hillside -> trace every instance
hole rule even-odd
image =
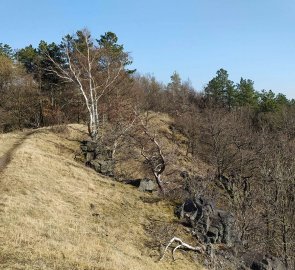
[[[157,262],[159,255],[158,249],[152,245],[153,237],[149,232],[153,230],[153,221],[160,220],[164,224],[173,221],[173,207],[166,202],[154,200],[152,195],[138,192],[135,188],[115,182],[111,179],[99,175],[74,159],[76,151],[79,147],[79,142],[85,135],[83,125],[71,125],[63,132],[50,128],[39,129],[29,133],[25,132],[12,133],[0,135],[0,269],[123,269],[201,269],[189,254],[176,253],[178,260],[174,261],[167,255],[163,261]]]

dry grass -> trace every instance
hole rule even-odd
[[[172,173],[174,178],[180,172],[184,170],[189,172],[192,175],[206,176],[207,172],[210,167],[200,159],[196,157],[192,157],[191,154],[186,155],[186,142],[187,138],[177,130],[173,131],[170,127],[172,126],[174,120],[169,115],[161,113],[150,112],[148,116],[148,129],[151,134],[156,134],[156,138],[161,147],[167,163],[166,169],[163,175],[164,180],[169,179]],[[128,159],[124,160],[128,151],[129,145],[124,145],[117,153],[119,161],[117,165],[117,175],[121,174],[127,177],[136,179],[146,177],[149,171],[143,169],[143,163],[144,159],[140,154],[140,149],[137,149],[137,153],[132,156],[132,160]],[[153,178],[152,173],[149,177]]]
[[[93,171],[76,162],[74,156],[79,144],[77,140],[84,136],[84,126],[70,125],[66,136],[62,133],[47,129],[40,129],[26,138],[24,133],[17,133],[0,135],[0,157],[22,140],[21,144],[15,149],[9,162],[0,173],[0,269],[112,269],[116,270],[165,269],[200,269],[198,265],[186,255],[178,254],[179,260],[173,262],[168,258],[161,262],[157,262],[158,256],[152,248],[146,245],[152,238],[145,229],[150,223],[151,218],[170,223],[173,218],[173,210],[171,205],[163,202],[148,203],[140,197],[148,197],[152,195],[140,193],[132,187],[115,182],[110,179],[98,175]]]

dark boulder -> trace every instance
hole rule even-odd
[[[124,179],[126,180],[121,180],[122,183],[126,184],[131,185],[138,188],[140,185],[140,183],[142,179]]]
[[[230,213],[220,210],[216,209],[211,201],[204,197],[200,196],[195,196],[194,198],[188,199],[176,210],[176,213],[180,218],[185,220],[187,224],[193,229],[195,235],[201,240],[206,243],[222,243],[231,246],[233,239],[233,224],[234,220],[232,215]]]
[[[86,156],[84,155],[86,159],[86,163],[91,161],[94,160],[95,154],[94,156],[94,152],[86,152]]]
[[[154,181],[150,179],[146,178],[142,179],[137,179],[131,180],[133,179],[124,180],[122,181],[123,183],[131,185],[136,187],[140,190],[138,191],[147,192],[152,192],[157,190],[157,187]]]
[[[80,147],[81,150],[83,154],[86,165],[87,165],[92,168],[97,172],[107,176],[113,177],[114,176],[114,172],[115,162],[112,158],[112,151],[105,146],[97,142],[91,141],[82,141]]]
[[[81,144],[80,149],[84,152],[94,152],[98,144],[97,142],[91,141],[82,141]]]
[[[251,266],[250,269],[255,270],[287,270],[287,269],[281,261],[277,258],[269,255],[265,255],[263,259],[259,261],[254,261]]]
[[[113,160],[106,160],[94,159],[96,160],[92,160],[88,163],[89,167],[93,168],[95,171],[104,175],[112,177],[114,176],[114,166],[115,164]]]

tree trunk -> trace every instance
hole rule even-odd
[[[161,175],[158,174],[154,172],[154,175],[158,186],[162,194],[165,195],[165,191],[163,185],[163,183],[161,179]]]
[[[288,246],[287,239],[287,233],[286,222],[285,217],[283,217],[282,234],[283,247],[284,255],[284,263],[287,270],[288,268],[288,249],[287,244]]]

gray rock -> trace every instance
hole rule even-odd
[[[278,258],[268,255],[267,255],[260,261],[254,261],[251,266],[250,268],[253,270],[287,270],[287,269],[284,265]]]
[[[100,170],[101,165],[99,161],[97,160],[93,160],[89,162],[89,167],[93,168],[96,172],[99,172]]]
[[[193,196],[195,197],[187,200],[176,210],[176,214],[182,219],[183,219],[193,228],[194,232],[199,238],[206,243],[225,243],[228,247],[232,245],[234,235],[233,234],[233,223],[234,221],[233,217],[230,213],[216,209],[211,201],[201,196]]]
[[[94,152],[86,152],[86,162],[89,162],[93,160],[94,158]]]
[[[231,246],[234,238],[236,238],[233,234],[233,230],[234,218],[232,214],[228,212],[219,210],[218,212],[217,210],[217,214],[219,218],[219,221],[222,226],[223,231],[222,238],[223,239],[220,239],[221,242],[226,244],[229,246]]]
[[[215,243],[218,242],[219,238],[219,234],[220,230],[218,227],[214,227],[213,226],[209,227],[209,228],[207,232],[207,236],[209,239],[211,243]]]
[[[83,152],[84,158],[86,165],[87,165],[95,170],[95,171],[104,175],[113,177],[114,175],[114,170],[115,162],[112,158],[112,151],[105,146],[96,142],[92,141],[82,141],[80,147],[81,151]]]
[[[89,162],[89,166],[95,170],[97,172],[107,176],[113,177],[114,175],[114,166],[115,164],[113,160],[100,160],[96,159]]]
[[[87,141],[87,145],[86,143],[87,147],[87,151],[89,152],[91,152],[89,151],[94,152],[97,146],[97,142],[91,141]]]
[[[84,152],[94,152],[98,144],[96,143],[98,142],[90,141],[82,141],[81,144],[80,149]]]
[[[94,151],[95,155],[96,156],[103,155],[103,151],[104,153],[103,148],[101,145],[98,145],[95,149]]]
[[[157,190],[157,188],[154,182],[150,179],[142,179],[140,182],[139,188],[137,188],[141,191],[146,192],[152,192]]]
[[[101,160],[100,163],[101,167],[100,165],[100,173],[104,175],[112,176],[114,175],[113,170],[114,172],[114,161],[112,160]]]
[[[86,153],[87,151],[87,145],[85,145],[81,144],[80,148],[83,153]]]

